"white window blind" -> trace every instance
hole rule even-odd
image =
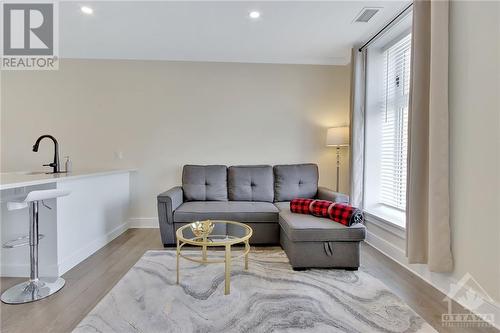
[[[381,135],[381,146],[380,165],[381,175],[380,198],[381,203],[400,210],[405,210],[406,202],[406,182],[408,129],[408,113],[410,70],[411,42],[411,35],[407,35],[388,48],[383,54],[384,62],[384,93],[381,110],[382,114]]]

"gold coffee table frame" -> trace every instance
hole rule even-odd
[[[226,235],[209,235],[205,237],[199,237],[187,238],[183,236],[183,231],[190,228],[190,223],[181,227],[176,231],[177,243],[177,284],[179,284],[180,278],[180,257],[190,261],[203,264],[218,263],[225,263],[225,295],[230,294],[230,282],[231,260],[244,257],[245,263],[245,270],[248,270],[248,254],[250,250],[249,240],[253,233],[252,227],[236,221],[212,220],[213,223],[217,225],[222,223],[227,224],[237,225],[241,227],[246,231],[246,235],[241,237]],[[187,244],[202,247],[201,259],[187,256],[182,254],[181,249]],[[225,247],[225,255],[224,259],[208,259],[207,254],[208,247]],[[231,246],[240,243],[244,243],[245,247],[241,255],[232,257]]]

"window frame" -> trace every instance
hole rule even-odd
[[[377,110],[377,102],[380,99],[374,98],[381,91],[376,86],[377,81],[370,77],[370,73],[373,72],[374,63],[380,63],[381,55],[387,50],[412,33],[411,10],[405,17],[371,45],[368,46],[367,51],[365,101],[365,149],[364,170],[363,208],[366,213],[366,219],[368,223],[372,223],[387,230],[396,235],[401,236],[405,236],[406,224],[406,216],[405,210],[394,208],[380,203],[377,192],[380,187],[380,180],[375,178],[380,178],[380,168],[371,166],[377,153],[370,152],[370,149],[374,144],[370,142],[371,138],[369,132],[374,132],[373,121],[374,116]],[[411,39],[410,41],[410,59],[411,57]],[[411,74],[411,58],[410,60],[410,76]],[[376,151],[380,151],[379,146]],[[372,119],[370,120],[370,111]],[[381,132],[381,126],[378,131]]]

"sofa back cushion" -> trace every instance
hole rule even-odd
[[[228,168],[228,192],[229,200],[236,201],[250,201],[273,202],[274,197],[273,170],[271,166],[267,166],[232,166]]]
[[[318,182],[319,174],[317,164],[298,164],[294,165],[278,165],[274,166],[274,201],[290,201],[295,198],[313,198],[316,196],[318,188]]]
[[[185,165],[183,169],[182,178],[182,184],[185,201],[227,201],[227,167],[222,165]]]

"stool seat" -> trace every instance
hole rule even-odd
[[[28,203],[38,201],[46,200],[55,198],[69,195],[71,191],[60,189],[51,189],[49,190],[38,190],[32,191],[25,195],[12,198],[7,202],[7,207],[8,211],[13,210],[23,209],[28,207]]]
[[[29,192],[27,195],[12,197],[7,201],[7,207],[8,211],[22,209],[29,207],[30,226],[29,231],[29,236],[20,237],[4,244],[4,247],[11,248],[30,244],[30,280],[16,285],[3,292],[1,296],[1,301],[8,304],[17,304],[31,302],[39,300],[49,296],[60,290],[65,284],[65,280],[60,277],[48,278],[39,278],[38,271],[38,248],[39,240],[43,238],[39,233],[38,227],[39,219],[39,201],[44,206],[50,209],[43,201],[69,195],[71,191],[59,189],[52,189],[48,190],[37,190]]]

